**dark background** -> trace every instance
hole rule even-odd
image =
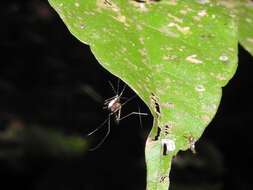
[[[106,127],[91,137],[87,138],[86,134],[98,126],[108,117],[108,112],[102,109],[103,100],[114,95],[108,81],[116,85],[118,80],[99,65],[87,46],[81,43],[70,34],[62,22],[46,1],[35,0],[17,1],[2,1],[0,5],[0,51],[0,180],[1,190],[5,185],[8,189],[21,188],[39,190],[43,189],[79,190],[84,189],[94,190],[101,189],[126,189],[130,190],[145,189],[145,174],[144,143],[147,134],[152,124],[152,117],[142,117],[143,126],[140,125],[139,118],[134,116],[122,121],[119,126],[111,124],[112,131],[106,141],[100,148],[93,152],[89,151],[72,156],[56,147],[54,153],[49,151],[48,139],[41,134],[24,136],[28,131],[38,127],[46,131],[50,129],[67,137],[75,135],[81,137],[94,145],[104,136]],[[252,190],[252,147],[253,143],[251,130],[253,118],[252,113],[252,84],[251,75],[253,64],[253,58],[244,50],[240,46],[239,59],[239,65],[236,75],[223,90],[222,101],[216,116],[196,145],[198,154],[194,155],[189,151],[179,154],[174,160],[171,175],[171,190],[196,190],[200,189],[211,190],[229,190],[233,189]],[[136,98],[123,108],[123,115],[135,111],[140,107],[141,111],[148,113],[147,109],[141,100]],[[131,97],[134,93],[127,87],[125,97]],[[120,88],[124,86],[121,81]]]

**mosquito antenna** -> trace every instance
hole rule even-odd
[[[111,81],[108,81],[109,84],[116,95],[118,94],[118,88],[117,91],[115,89]]]
[[[108,136],[110,132],[110,115],[112,114],[109,114],[108,119],[104,121],[109,121],[108,122],[107,134],[106,132],[106,134],[100,142],[94,147],[90,149],[89,150],[89,151],[93,151],[97,149],[104,143]],[[102,122],[104,123],[106,122]]]

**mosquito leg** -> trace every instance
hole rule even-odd
[[[109,114],[108,118],[102,123],[94,130],[87,134],[87,136],[89,136],[93,134],[102,128],[109,119],[110,121],[110,116],[113,114]]]
[[[108,121],[108,126],[107,131],[105,135],[101,141],[94,147],[90,149],[89,150],[89,151],[93,151],[99,148],[105,141],[110,133],[111,128],[110,130],[111,126],[110,128],[110,115],[112,114],[109,114],[108,119],[104,121]]]
[[[135,95],[131,97],[123,103],[122,102],[121,107],[125,105],[127,103],[134,99],[134,98],[138,96],[136,95]]]
[[[142,119],[140,114],[139,115],[139,120],[141,129],[143,127],[142,123]],[[140,113],[140,107],[138,105],[138,112]]]
[[[120,94],[119,95],[120,98],[123,94],[126,88],[126,84],[124,84],[123,88]]]
[[[121,115],[121,109],[119,109],[116,115],[116,119],[115,120],[118,125],[120,123],[118,122],[122,119],[120,119]]]
[[[119,119],[119,121],[120,121],[132,115],[137,115],[142,116],[140,115],[147,116],[149,115],[146,113],[135,112],[131,112],[131,113]]]

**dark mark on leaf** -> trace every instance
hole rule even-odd
[[[151,102],[153,106],[155,109],[155,111],[157,114],[159,116],[161,112],[160,109],[160,107],[157,96],[153,93],[151,93]]]
[[[158,140],[158,139],[160,135],[161,129],[162,128],[158,127],[157,132],[157,134],[154,139],[155,141]]]
[[[191,135],[184,135],[185,139],[186,137],[188,141],[190,146],[190,150],[191,150],[193,154],[196,154],[195,145],[196,141],[194,137],[192,136],[194,135],[189,134]]]
[[[108,0],[104,0],[104,4],[107,5],[108,5],[112,6],[111,2]]]
[[[143,3],[152,2],[157,2],[162,0],[133,0],[139,3]]]
[[[167,146],[164,142],[163,147],[163,154],[164,156],[167,155]]]
[[[167,179],[168,181],[169,177],[170,176],[165,175],[167,176],[162,176],[160,177],[160,181],[158,182],[162,183],[167,182],[165,180]]]
[[[164,129],[165,135],[168,135],[170,132],[171,126],[170,126],[166,124],[163,129]]]

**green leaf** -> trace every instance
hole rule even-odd
[[[253,1],[249,0],[245,0],[243,1],[242,1],[238,9],[240,11],[239,18],[239,40],[240,42],[247,51],[251,53],[252,56],[253,54]]]
[[[236,23],[228,10],[208,0],[175,0],[147,1],[143,3],[132,0],[50,0],[50,4],[54,7],[67,26],[71,33],[81,41],[89,45],[92,51],[101,65],[124,81],[143,99],[150,109],[154,117],[154,124],[146,144],[147,175],[147,185],[149,190],[163,190],[168,189],[170,164],[173,157],[180,150],[193,149],[195,141],[199,138],[208,124],[215,115],[221,98],[221,89],[233,75],[237,66],[237,48],[238,40]]]
[[[239,24],[239,29],[238,27],[239,33],[239,41],[244,48],[252,55],[253,55],[253,1],[251,0],[222,0],[221,3],[223,5],[232,10],[238,18]]]

